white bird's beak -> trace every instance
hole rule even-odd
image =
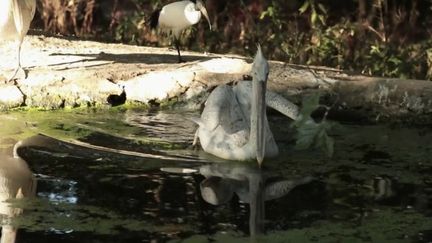
[[[210,30],[212,30],[212,27],[211,22],[208,15],[207,11],[204,5],[201,1],[197,1],[196,6],[202,14],[203,14],[207,21],[209,25]]]

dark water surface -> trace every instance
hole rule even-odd
[[[24,140],[18,152],[38,180],[34,198],[22,188],[24,199],[15,199],[0,203],[3,227],[2,242],[254,242],[432,242],[432,130],[428,128],[410,128],[399,126],[341,124],[331,134],[335,141],[335,154],[331,159],[318,150],[297,151],[293,149],[295,142],[289,120],[278,116],[270,116],[272,128],[281,151],[279,158],[264,161],[264,167],[260,171],[254,163],[238,163],[223,161],[191,147],[196,126],[188,119],[198,113],[180,111],[176,112],[109,111],[94,112],[33,112],[7,113],[0,115],[0,185],[0,196],[3,201],[18,193],[14,180],[24,185],[29,182],[21,173],[23,169],[11,169],[9,165],[19,160],[12,158],[12,147],[19,140]]]

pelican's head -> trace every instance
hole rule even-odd
[[[210,30],[212,30],[211,22],[210,21],[207,11],[203,2],[201,1],[203,0],[193,0],[191,1],[195,3],[195,7],[197,11],[198,10],[203,14],[207,21],[209,25]]]
[[[252,83],[253,89],[253,94],[252,98],[253,108],[252,114],[256,120],[256,129],[254,129],[256,133],[256,141],[252,141],[256,144],[256,157],[259,165],[261,165],[265,155],[265,149],[266,139],[265,130],[266,108],[266,102],[265,98],[266,90],[266,84],[269,72],[269,65],[267,61],[263,55],[260,45],[258,45],[258,49],[252,67],[252,75],[253,79]]]

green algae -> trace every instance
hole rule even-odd
[[[25,111],[12,111],[0,115],[0,137],[18,141],[37,134],[44,134],[65,141],[78,140],[83,139],[97,133],[119,138],[127,138],[133,143],[140,145],[162,149],[171,149],[176,148],[176,145],[156,137],[142,136],[133,135],[141,133],[141,128],[125,123],[124,119],[126,108],[112,108],[103,110],[95,109],[86,109],[45,110],[32,109]],[[11,144],[7,144],[4,146],[11,146]]]
[[[30,200],[10,200],[11,206],[18,208],[23,209],[27,212],[9,220],[8,224],[18,227],[27,229],[25,231],[43,231],[47,229],[54,229],[57,231],[68,231],[70,230],[82,232],[91,232],[95,234],[106,235],[118,234],[124,231],[140,231],[155,232],[168,231],[173,229],[190,231],[191,227],[187,225],[182,225],[164,224],[158,225],[131,217],[127,217],[101,207],[86,205],[79,205],[71,203],[55,203],[47,200],[39,199],[34,199]]]
[[[307,194],[317,190],[322,193],[316,203],[323,200],[324,209],[300,207],[297,213],[288,213],[285,218],[270,219],[267,234],[257,238],[258,242],[400,242],[414,241],[419,234],[432,228],[428,215],[431,209],[417,208],[411,204],[405,204],[405,200],[427,200],[426,190],[430,190],[430,172],[432,165],[429,153],[432,149],[430,129],[401,127],[342,125],[329,134],[335,138],[335,155],[330,159],[318,150],[295,151],[289,124],[272,121],[278,125],[272,127],[282,155],[277,158],[264,161],[264,169],[277,172],[283,177],[303,175],[314,175],[320,183],[325,184],[325,189],[304,190],[301,194]],[[27,156],[31,168],[38,173],[76,181],[80,188],[76,197],[83,201],[77,204],[50,202],[37,202],[44,205],[34,206],[36,210],[29,209],[15,220],[16,224],[29,231],[42,231],[52,228],[66,231],[71,228],[76,232],[94,232],[98,234],[121,234],[120,230],[162,233],[174,231],[196,236],[177,241],[188,242],[205,242],[210,239],[219,242],[251,242],[244,232],[225,230],[217,230],[207,236],[198,231],[201,218],[196,219],[197,225],[187,221],[188,215],[182,215],[180,223],[173,223],[169,215],[162,226],[157,219],[146,216],[154,213],[154,197],[140,196],[144,192],[168,190],[166,181],[178,176],[160,175],[159,166],[185,166],[177,161],[167,161],[163,159],[134,158],[121,155],[96,153],[91,151],[82,152],[69,148],[72,152],[56,151],[49,153],[38,153],[37,149]],[[103,141],[113,139],[112,143],[116,145],[126,143],[132,147],[131,152],[146,146],[153,155],[159,149],[173,150],[173,154],[181,156],[184,138],[175,140],[185,134],[191,135],[192,128],[184,132],[180,131],[185,117],[177,114],[156,113],[161,116],[161,127],[153,126],[154,119],[131,120],[156,114],[138,110],[134,115],[120,106],[104,110],[86,109],[77,109],[61,111],[41,111],[9,112],[0,115],[0,121],[9,125],[7,129],[0,128],[1,134],[13,139],[19,139],[32,134],[43,133],[62,140]],[[379,192],[373,185],[378,179],[391,182],[388,198],[376,199]],[[176,201],[181,197],[173,190],[166,193]],[[227,216],[222,217],[220,224],[236,223],[228,221],[229,212],[224,212]],[[142,215],[141,203],[152,209]],[[54,190],[57,182],[53,182],[45,191]],[[288,211],[292,210],[289,204],[279,204]],[[126,206],[136,211],[123,213]],[[173,137],[163,135],[170,128]],[[221,161],[208,156],[205,161]],[[269,211],[275,210],[275,206],[270,204]],[[131,205],[123,204],[130,198]],[[46,215],[58,215],[54,219]],[[180,238],[174,234],[170,239]],[[146,129],[155,131],[147,134]],[[302,204],[309,204],[306,199]],[[193,217],[193,209],[189,208]],[[389,205],[386,200],[394,203]],[[289,201],[289,196],[283,200]]]
[[[413,242],[417,235],[432,228],[432,222],[429,218],[411,210],[402,211],[393,209],[395,210],[382,210],[374,212],[364,218],[362,222],[340,222],[322,221],[316,222],[312,225],[301,229],[297,228],[293,228],[285,231],[272,231],[268,232],[264,235],[258,236],[255,241],[236,232],[219,233],[213,236],[208,236],[198,235],[182,240],[174,240],[169,242],[183,242],[187,243],[200,242],[262,242],[280,243],[299,242],[384,242]]]

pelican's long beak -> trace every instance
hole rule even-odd
[[[268,75],[269,68],[267,60],[264,57],[260,45],[257,46],[258,49],[254,61],[252,68],[253,72],[253,83],[252,87],[253,91],[253,101],[254,105],[253,109],[255,109],[256,114],[256,142],[256,155],[259,167],[263,161],[265,155],[266,147],[265,149],[266,141],[266,102],[265,98],[266,94],[266,86]]]
[[[208,15],[207,11],[204,5],[201,1],[197,1],[196,7],[197,5],[197,7],[204,16],[206,19],[209,25],[210,30],[212,30],[212,27],[211,22]]]
[[[259,166],[260,166],[263,161],[265,154],[265,138],[266,140],[265,131],[265,126],[264,121],[265,123],[266,105],[265,97],[266,89],[266,81],[264,80],[259,80],[258,83],[257,87],[255,90],[254,98],[256,99],[257,103],[257,137],[256,135],[257,140],[256,145],[257,143],[256,152],[257,159]]]

